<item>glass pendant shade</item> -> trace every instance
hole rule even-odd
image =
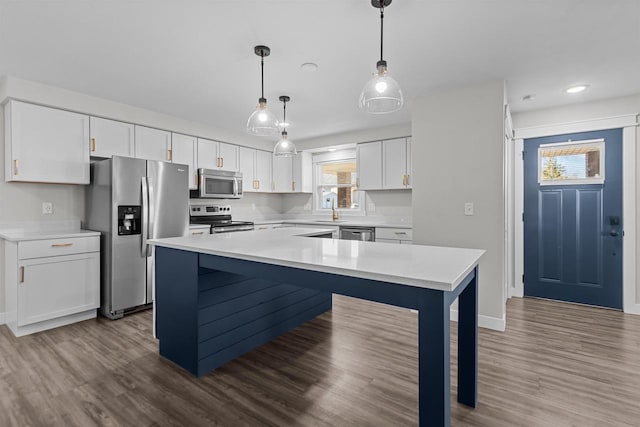
[[[396,80],[389,76],[385,66],[378,66],[378,73],[371,78],[365,85],[361,93],[359,103],[359,107],[369,113],[376,114],[382,114],[394,112],[401,109],[404,101],[402,92]]]
[[[252,113],[247,122],[247,133],[258,136],[271,136],[277,134],[279,131],[279,123],[277,117],[268,109],[265,101],[259,103],[255,111]]]
[[[290,157],[296,155],[297,151],[294,143],[288,139],[287,131],[283,131],[281,139],[277,142],[274,148],[273,152],[275,156]]]

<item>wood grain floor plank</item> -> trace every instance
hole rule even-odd
[[[152,338],[151,311],[141,312],[116,321],[98,318],[16,339],[5,326],[0,327],[0,427],[8,426],[273,426],[417,426],[417,314],[408,310],[334,295],[333,310],[201,378],[196,378],[158,355],[158,343]],[[473,410],[455,402],[457,368],[455,323],[452,323],[452,426],[510,427],[515,426],[640,426],[640,317],[602,309],[534,299],[511,299],[507,307],[507,330],[503,333],[481,329],[479,333],[479,405]]]

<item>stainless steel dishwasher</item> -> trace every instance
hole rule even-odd
[[[375,241],[375,227],[364,227],[344,226],[339,227],[340,239],[345,240]]]

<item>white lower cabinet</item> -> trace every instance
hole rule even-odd
[[[403,244],[412,244],[412,229],[396,228],[388,228],[376,227],[375,236],[375,242],[383,242]]]
[[[95,317],[100,303],[100,236],[95,236],[58,239],[50,239],[19,241],[5,241],[5,284],[7,325],[16,337]]]

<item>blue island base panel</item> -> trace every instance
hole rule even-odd
[[[160,354],[197,376],[201,376],[299,326],[332,308],[332,292],[321,291],[253,277],[248,270],[242,274],[199,267],[197,253],[165,248],[156,248],[156,329],[160,344]]]

